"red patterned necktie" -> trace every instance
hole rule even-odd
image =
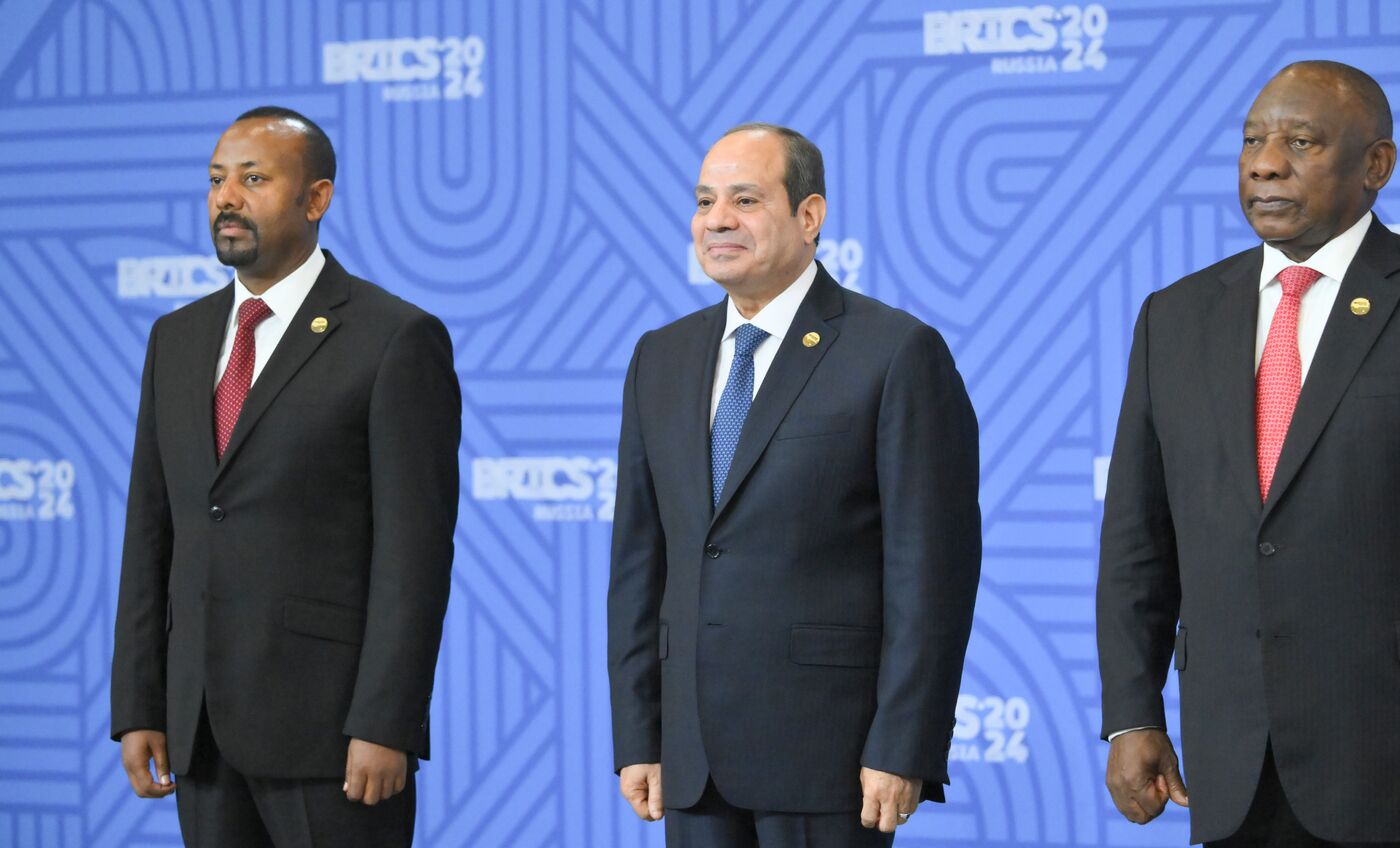
[[[259,298],[249,298],[238,307],[237,329],[229,360],[215,393],[216,453],[219,460],[223,456],[251,385],[255,360],[254,331],[261,322],[272,315],[270,308]]]
[[[1323,275],[1316,270],[1296,265],[1285,268],[1278,274],[1283,294],[1272,319],[1256,379],[1256,421],[1257,455],[1261,501],[1267,498],[1280,454],[1301,388],[1302,367],[1298,344],[1298,315],[1302,296]]]

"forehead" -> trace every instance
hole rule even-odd
[[[1323,130],[1328,129],[1341,130],[1355,128],[1366,120],[1364,109],[1355,94],[1337,78],[1323,72],[1304,71],[1286,73],[1276,77],[1267,84],[1254,101],[1246,118],[1245,125],[1277,124]]]
[[[779,138],[772,133],[745,131],[726,136],[718,141],[707,154],[701,166],[701,183],[716,186],[739,182],[758,183],[776,183],[781,181],[784,164],[784,148]]]
[[[267,164],[287,163],[300,160],[305,151],[306,137],[297,124],[289,121],[277,119],[249,119],[236,122],[227,129],[220,138],[213,153],[211,164],[229,166],[251,161]]]

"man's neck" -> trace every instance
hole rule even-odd
[[[249,273],[239,269],[238,277],[243,286],[254,296],[260,296],[289,275],[306,262],[317,245],[315,241],[301,249],[293,260],[280,264],[278,268],[265,273]]]
[[[783,277],[780,283],[771,284],[767,287],[757,291],[744,291],[728,290],[729,295],[739,313],[746,319],[752,319],[761,310],[795,283],[812,261],[812,257],[808,257],[790,276]]]

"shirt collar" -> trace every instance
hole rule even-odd
[[[288,275],[273,285],[260,296],[274,315],[284,321],[290,321],[310,291],[325,265],[325,256],[318,244],[305,261]],[[235,274],[233,315],[237,314],[238,309],[244,301],[255,296],[244,285],[241,279]]]
[[[1296,263],[1289,259],[1278,249],[1266,243],[1263,246],[1263,261],[1259,286],[1261,291],[1275,279],[1280,271],[1294,265],[1301,265],[1312,269],[1333,280],[1341,281],[1359,249],[1373,218],[1373,214],[1369,211],[1351,227],[1325,244],[1304,262]]]
[[[723,338],[728,339],[740,325],[750,323],[766,332],[780,343],[787,333],[803,300],[810,289],[816,277],[817,267],[815,258],[796,280],[751,318],[745,318],[738,310],[732,298],[727,298],[726,324]]]

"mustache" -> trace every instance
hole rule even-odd
[[[212,226],[215,231],[226,224],[230,224],[242,227],[255,234],[257,232],[256,227],[251,221],[241,216],[228,212],[222,212],[216,217]]]

